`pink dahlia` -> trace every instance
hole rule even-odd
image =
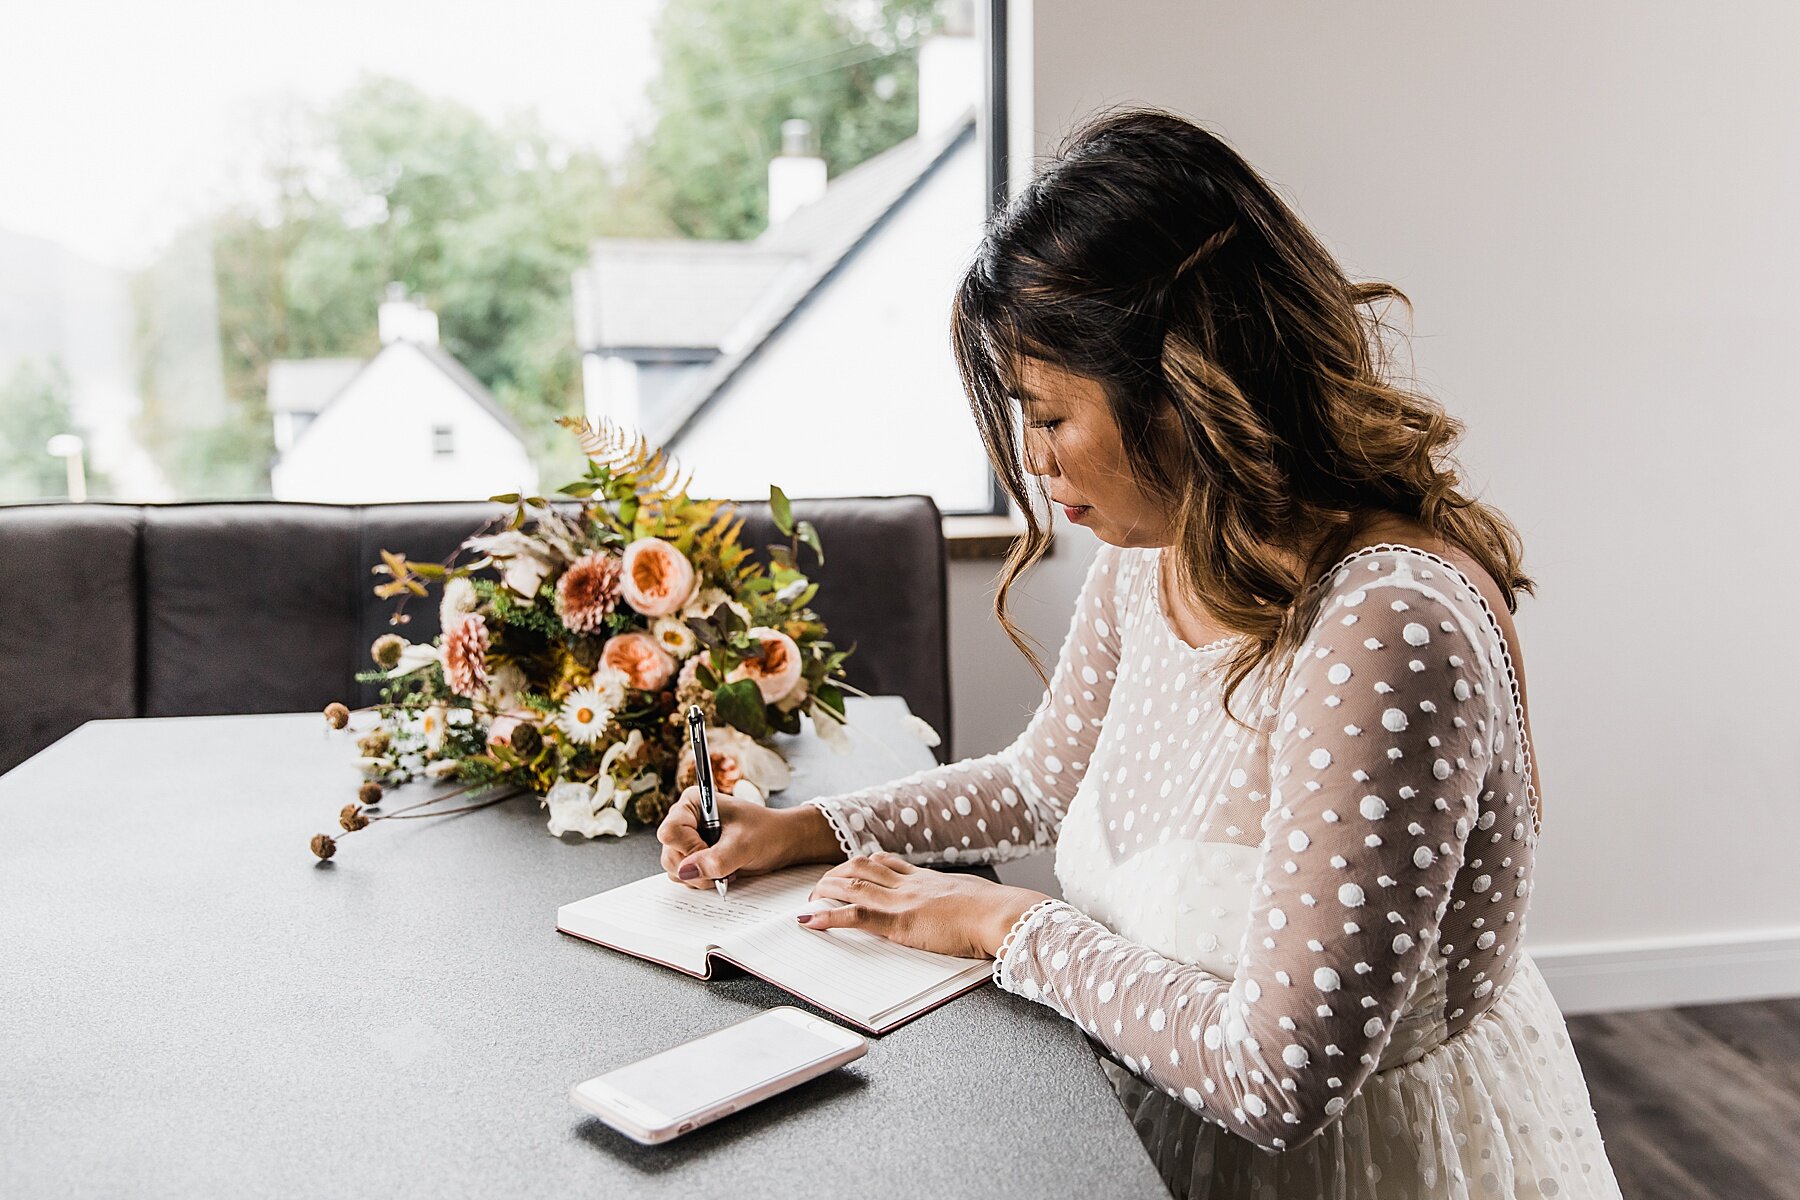
[[[486,681],[485,657],[489,644],[489,634],[484,617],[478,614],[467,614],[458,619],[446,630],[443,640],[444,671],[451,690],[464,697],[475,698],[484,690]]]
[[[596,551],[584,555],[565,571],[556,585],[556,607],[566,625],[577,632],[598,633],[604,626],[604,617],[616,609],[621,593],[620,585],[623,568],[618,556]]]

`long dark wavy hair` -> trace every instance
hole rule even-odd
[[[1410,300],[1386,282],[1353,282],[1267,182],[1227,143],[1186,117],[1158,108],[1106,109],[1088,120],[990,224],[953,298],[952,341],[961,376],[993,468],[1029,526],[1003,569],[994,607],[1002,626],[1048,686],[1043,664],[1007,615],[1007,594],[1020,575],[1042,557],[1051,536],[1027,483],[1016,426],[1019,360],[1037,358],[1102,385],[1134,476],[1173,513],[1175,584],[1246,642],[1227,664],[1222,696],[1229,715],[1232,694],[1258,665],[1299,648],[1325,592],[1310,585],[1349,550],[1367,519],[1382,513],[1403,515],[1465,548],[1502,587],[1509,612],[1536,584],[1522,573],[1520,536],[1503,513],[1461,492],[1451,450],[1464,428],[1433,399],[1394,381],[1377,300]],[[1154,428],[1171,410],[1180,428],[1173,443]]]

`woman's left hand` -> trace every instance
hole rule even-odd
[[[808,929],[859,928],[904,945],[953,956],[971,958],[993,957],[1011,926],[1033,904],[1048,897],[1032,890],[999,884],[978,876],[930,870],[883,850],[872,855],[859,855],[830,869],[818,882],[810,896],[844,901],[843,905],[804,915],[799,924]]]

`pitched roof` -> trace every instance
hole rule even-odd
[[[267,388],[267,407],[272,412],[318,413],[322,411],[363,367],[366,360],[355,358],[314,358],[301,360],[275,360],[270,364]]]
[[[404,339],[398,339],[385,344],[367,360],[348,359],[282,360],[271,367],[270,407],[275,405],[274,366],[306,367],[316,363],[337,364],[340,371],[345,363],[353,368],[320,408],[296,410],[321,412],[338,401],[351,390],[352,385],[383,356],[398,346],[407,346],[420,353],[521,443],[525,441],[524,431],[513,417],[500,405],[491,392],[459,361],[440,346]],[[318,375],[322,378],[330,372],[322,371]],[[301,372],[294,377],[301,378],[307,373]]]
[[[943,156],[975,127],[974,109],[940,134],[907,138],[829,181],[824,194],[750,240],[597,238],[584,267],[575,273],[578,343],[583,351],[664,348],[717,349],[728,359],[743,353],[768,334]]]
[[[821,199],[795,212],[788,221],[764,233],[776,245],[816,238],[821,248],[779,288],[773,288],[724,353],[711,363],[689,391],[659,414],[658,428],[643,430],[651,443],[671,447],[728,385],[738,373],[787,323],[951,154],[974,138],[977,123],[973,107],[963,117],[936,136],[910,138],[839,178]]]

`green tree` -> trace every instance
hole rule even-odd
[[[19,362],[0,388],[0,500],[12,501],[68,498],[68,488],[65,463],[48,455],[46,445],[51,436],[80,432],[72,415],[70,379],[59,358],[45,361],[27,360]],[[106,490],[106,480],[90,473],[87,481],[90,494]]]
[[[780,123],[795,116],[812,121],[831,174],[838,174],[915,132],[917,117],[916,42],[934,26],[936,0],[669,0],[657,28],[661,74],[653,88],[654,132],[615,167],[590,150],[560,144],[531,116],[495,126],[467,107],[393,78],[366,75],[330,104],[270,110],[261,138],[257,187],[172,241],[169,254],[192,266],[195,242],[206,243],[216,290],[217,366],[180,337],[180,323],[206,319],[192,296],[161,306],[156,293],[176,273],[156,263],[138,278],[140,342],[145,416],[144,440],[184,495],[266,493],[272,449],[266,399],[270,364],[284,358],[369,357],[379,348],[376,313],[387,282],[398,281],[438,314],[441,341],[519,421],[546,481],[577,472],[579,453],[551,418],[581,409],[581,373],[573,326],[570,276],[598,237],[749,237],[765,225],[767,162],[779,148]],[[224,413],[214,415],[193,380],[209,371],[223,377]],[[170,365],[176,345],[195,363]]]
[[[917,127],[917,44],[938,25],[937,0],[906,0],[853,4],[820,0],[667,0],[656,29],[661,71],[650,91],[657,118],[648,137],[635,148],[634,168],[661,211],[685,237],[747,239],[766,227],[768,161],[780,150],[780,125],[790,117],[811,122],[830,178],[913,134]]]

